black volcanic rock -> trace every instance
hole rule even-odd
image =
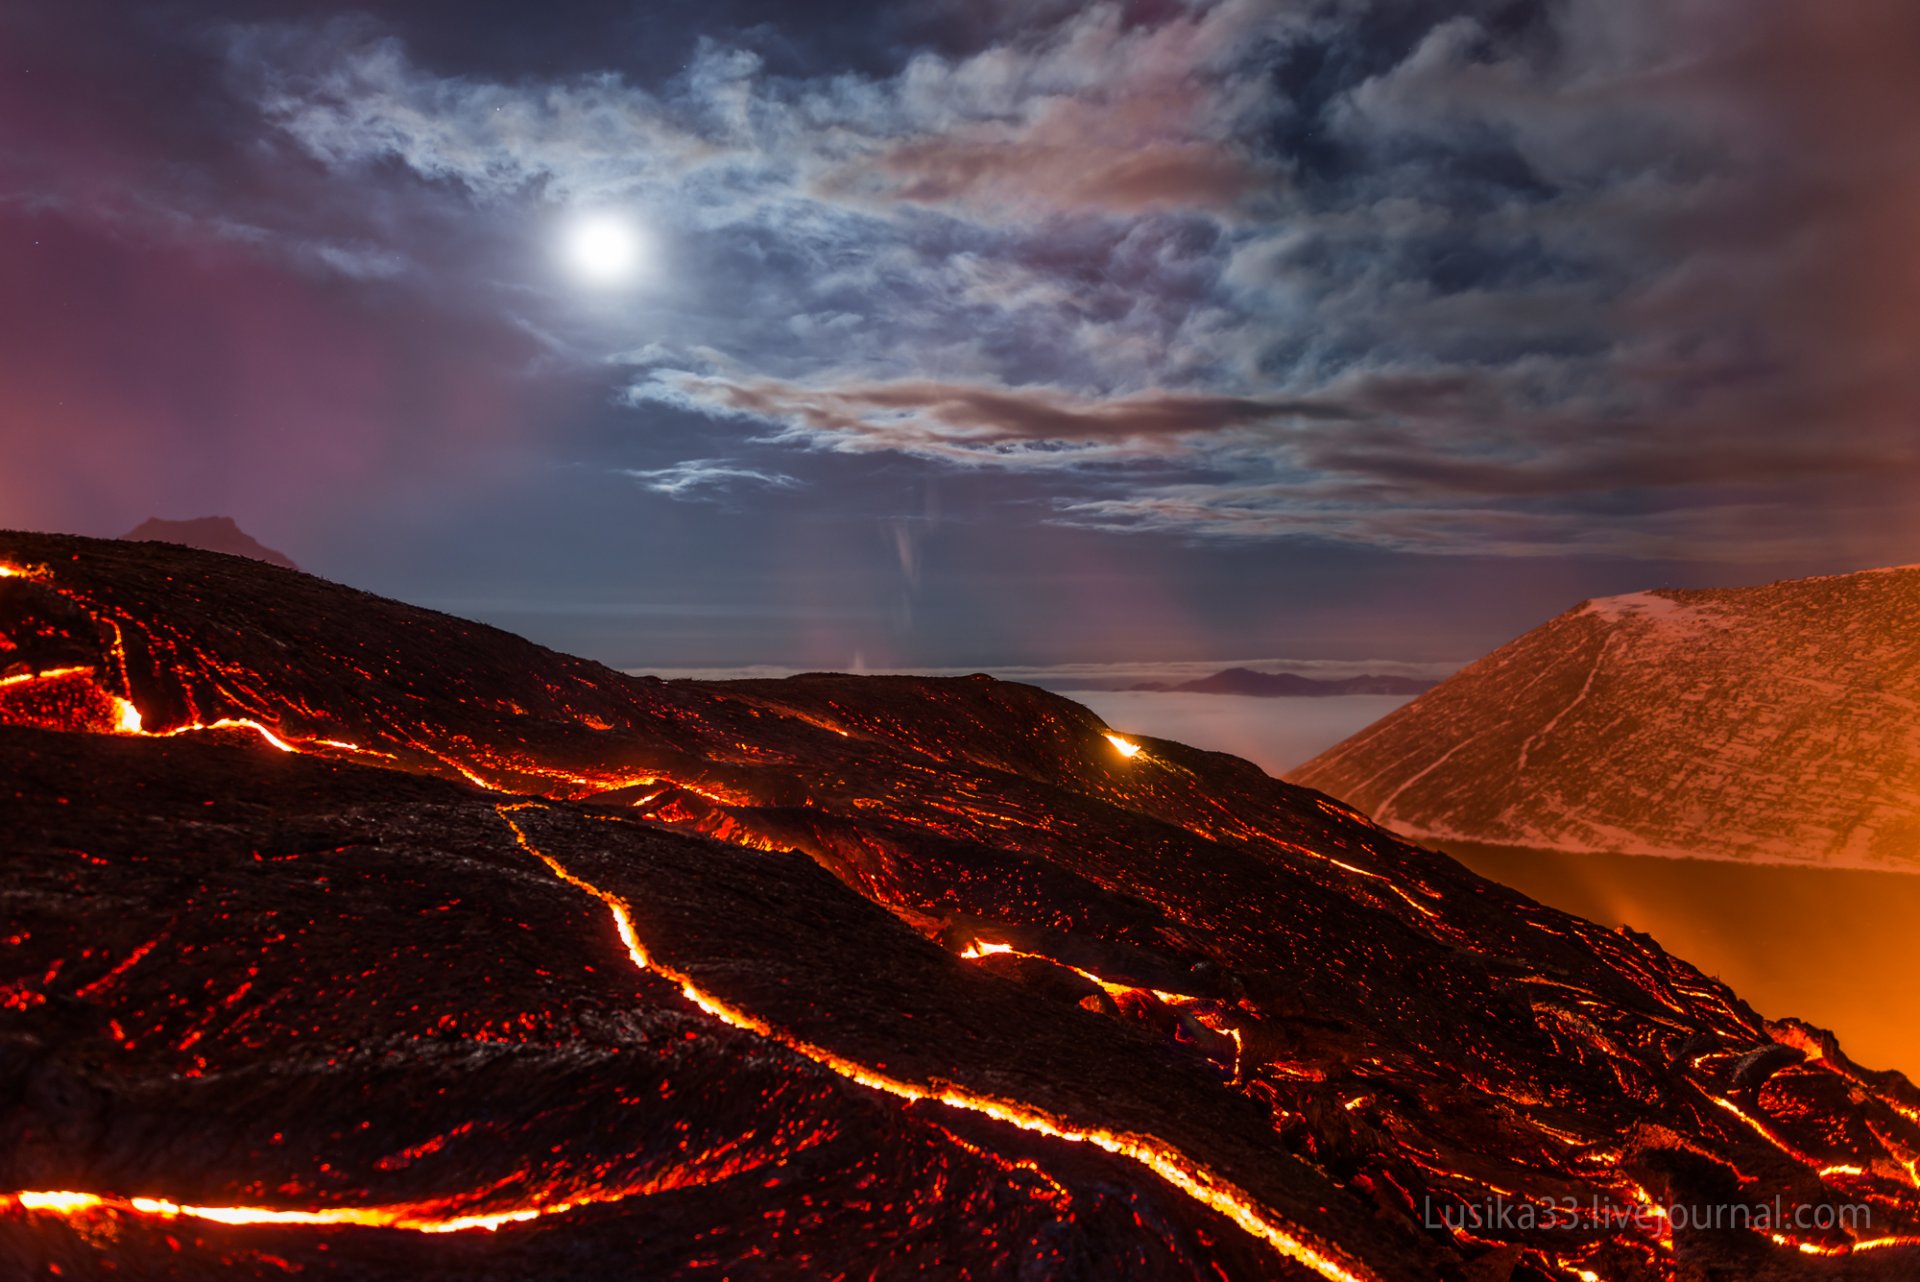
[[[1399,831],[1439,839],[1527,847],[1920,871],[1920,622],[1920,566],[1719,590],[1658,590],[1585,602],[1461,671],[1437,688],[1291,772],[1295,781],[1339,795]]]
[[[787,1276],[797,1260],[884,1262],[902,1277],[958,1269],[1008,1277],[1051,1260],[1091,1277],[1202,1277],[1210,1264],[1257,1276],[1267,1268],[1255,1243],[1120,1159],[1072,1145],[1066,1157],[939,1107],[903,1107],[784,1047],[702,1015],[667,980],[633,969],[602,906],[522,853],[492,798],[442,781],[204,740],[143,742],[0,727],[0,752],[13,786],[6,886],[32,955],[71,963],[8,1023],[8,1043],[35,1087],[0,1119],[3,1187],[161,1192],[179,1203],[409,1206],[442,1218],[576,1198],[582,1209],[475,1243],[375,1228],[202,1234],[166,1223],[190,1247],[172,1256],[135,1222],[112,1251],[47,1230],[0,1237],[0,1277],[53,1262],[81,1277],[113,1260],[183,1278],[253,1275],[276,1257],[329,1276],[329,1252],[351,1254],[355,1278],[690,1277],[709,1259],[736,1277]],[[1101,1112],[1206,1144],[1232,1144],[1258,1111],[1216,1091],[1211,1074],[1122,1023],[1066,1007],[1043,1027],[1018,989],[956,961],[798,855],[769,855],[557,804],[508,814],[541,850],[634,903],[637,927],[677,965],[786,1027],[925,1077],[964,1065],[1062,1109]],[[935,1231],[939,1216],[992,1224],[992,1235]],[[1311,1189],[1320,1179],[1301,1167],[1289,1179]],[[1268,1162],[1242,1151],[1257,1180]]]
[[[1136,686],[1135,689],[1162,689],[1171,692],[1209,693],[1272,697],[1321,697],[1367,694],[1390,695],[1416,695],[1434,687],[1434,682],[1390,675],[1364,674],[1346,678],[1318,679],[1291,673],[1267,673],[1237,667],[1225,669],[1209,676],[1169,686]]]
[[[121,537],[129,541],[161,541],[205,550],[248,557],[293,570],[300,568],[285,554],[260,544],[242,530],[231,517],[210,516],[179,521],[150,518]]]
[[[0,534],[0,903],[0,1276],[423,1279],[918,1277],[1067,1278],[1909,1278],[1917,1262],[1920,1095],[1900,1075],[1863,1073],[1820,1031],[1766,1019],[1651,940],[1553,912],[1238,760],[1151,739],[1127,759],[1087,709],[1036,689],[989,680],[841,677],[704,684],[629,677],[493,630],[261,565],[166,546]],[[1649,1203],[1768,1205],[1871,1203],[1873,1229],[1692,1227],[1652,1216]],[[1555,1225],[1469,1222],[1494,1200],[1583,1211]]]

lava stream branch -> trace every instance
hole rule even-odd
[[[992,956],[1005,955],[1038,961],[1076,974],[1115,999],[1127,996],[1144,996],[1170,1007],[1187,1012],[1196,1023],[1231,1040],[1234,1047],[1233,1084],[1241,1083],[1245,1057],[1245,1039],[1242,1030],[1215,1011],[1206,1009],[1212,1002],[1206,998],[1106,979],[1096,973],[1047,955],[1015,948],[1011,944],[976,941],[957,955],[964,960],[978,960]]]
[[[580,877],[536,846],[510,814],[517,810],[544,808],[538,801],[496,805],[517,843],[561,880],[600,900],[612,915],[618,935],[635,967],[670,980],[690,1003],[719,1021],[770,1040],[854,1083],[912,1103],[931,1101],[1067,1142],[1089,1144],[1143,1166],[1182,1193],[1221,1214],[1283,1256],[1334,1282],[1372,1282],[1372,1275],[1353,1262],[1336,1258],[1330,1248],[1311,1244],[1242,1189],[1155,1137],[1081,1126],[1031,1105],[977,1093],[938,1078],[923,1084],[897,1078],[800,1039],[699,987],[692,977],[658,961],[640,940],[630,906],[621,898]]]
[[[405,1204],[369,1207],[337,1207],[312,1210],[182,1205],[165,1199],[137,1196],[117,1196],[68,1191],[25,1191],[0,1195],[0,1209],[12,1204],[30,1213],[50,1214],[71,1219],[103,1213],[127,1213],[149,1218],[196,1220],[234,1226],[349,1226],[392,1229],[427,1234],[441,1234],[498,1228],[576,1209],[587,1204],[623,1200],[630,1192],[584,1196],[568,1201],[532,1204],[502,1211],[454,1215],[423,1205]]]

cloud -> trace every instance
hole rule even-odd
[[[1915,473],[1910,230],[1920,199],[1917,131],[1897,124],[1914,23],[1890,0],[1866,0],[1862,24],[1724,0],[1465,1],[1440,11],[1381,0],[1187,2],[981,12],[976,46],[961,52],[901,51],[891,70],[777,73],[751,50],[706,42],[672,79],[643,85],[610,73],[508,83],[426,67],[365,20],[237,33],[229,60],[280,138],[363,185],[399,171],[438,201],[455,192],[495,247],[555,205],[621,199],[643,203],[673,249],[668,283],[590,331],[550,287],[525,284],[526,328],[621,356],[634,409],[691,411],[715,423],[701,456],[640,478],[676,498],[789,477],[707,456],[747,448],[903,454],[960,467],[1030,471],[1057,487],[1056,519],[1108,529],[1258,539],[1303,535],[1398,550],[1604,556],[1771,555],[1847,546],[1852,534],[1807,516],[1847,484]],[[354,242],[357,263],[377,275],[384,260]]]
[[[1189,450],[1194,439],[1303,419],[1343,419],[1348,413],[1338,406],[1312,401],[1147,391],[1120,397],[1094,397],[1047,387],[1010,388],[985,384],[906,379],[881,382],[812,384],[761,378],[748,380],[664,370],[630,391],[635,402],[658,401],[713,415],[741,417],[781,427],[783,436],[843,452],[896,451],[959,462],[1039,469],[1148,458]]]
[[[1255,136],[1274,100],[1264,89],[1266,69],[1249,51],[1288,28],[1293,20],[1274,7],[1233,1],[1195,7],[1157,25],[1128,23],[1117,5],[1095,5],[1040,38],[997,46],[960,61],[918,57],[891,86],[892,120],[814,180],[813,190],[827,197],[883,207],[896,202],[1003,220],[1076,212],[1121,215],[1184,209],[1229,214],[1282,184],[1286,166],[1256,145]],[[883,109],[865,114],[870,124],[890,114]]]
[[[1360,546],[1423,555],[1515,557],[1583,557],[1655,561],[1696,560],[1755,565],[1800,560],[1832,550],[1832,541],[1797,525],[1792,500],[1697,504],[1678,509],[1612,514],[1480,503],[1397,505],[1389,503],[1323,501],[1299,486],[1159,486],[1120,497],[1063,500],[1057,504],[1057,524],[1122,533],[1157,533],[1201,539],[1302,541]]]
[[[899,144],[857,165],[849,165],[822,178],[814,189],[827,196],[871,203],[894,202],[941,207],[982,206],[996,210],[1035,213],[1087,210],[1124,214],[1195,207],[1210,209],[1229,208],[1267,187],[1273,179],[1247,158],[1214,145],[1171,141],[1098,141],[1059,127],[1013,133],[995,128]]]
[[[802,484],[797,478],[784,474],[750,468],[715,459],[691,459],[658,469],[620,469],[620,473],[637,481],[646,489],[680,500],[713,500],[742,485],[776,488],[795,488]]]
[[[1153,24],[1129,23],[1119,5],[1094,4],[1073,18],[957,59],[921,54],[888,79],[843,75],[794,82],[767,75],[757,54],[704,41],[681,75],[665,85],[644,88],[608,72],[532,86],[431,73],[415,64],[400,41],[359,18],[312,26],[256,26],[232,34],[228,59],[267,119],[317,160],[344,169],[395,161],[424,178],[457,184],[482,201],[497,202],[532,192],[557,201],[590,201],[654,195],[663,187],[723,218],[743,217],[761,201],[797,199],[883,212],[902,206],[952,206],[1004,220],[1008,215],[1231,207],[1275,180],[1277,168],[1250,143],[1268,99],[1248,44],[1281,26],[1271,11],[1252,0],[1218,0]]]
[[[556,199],[592,201],[623,195],[712,158],[726,147],[716,120],[677,120],[672,106],[611,74],[585,76],[538,89],[426,73],[412,63],[401,43],[356,18],[318,27],[251,27],[232,33],[228,60],[267,120],[323,164],[361,171],[382,160],[395,161],[426,179],[455,183],[483,201],[498,202],[537,188]],[[702,67],[691,79],[712,94],[720,88],[710,68]]]

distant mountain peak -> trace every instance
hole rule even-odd
[[[251,558],[294,570],[301,568],[285,554],[261,544],[241,529],[232,517],[224,516],[208,516],[178,521],[151,517],[121,538],[127,541],[158,541]]]
[[[1144,683],[1133,687],[1138,690],[1157,690],[1173,693],[1227,694],[1262,697],[1323,697],[1360,694],[1416,695],[1434,687],[1435,681],[1370,673],[1341,678],[1319,679],[1288,672],[1272,673],[1241,667],[1228,667],[1209,676],[1176,684]]]
[[[1920,568],[1895,567],[1728,589],[1658,589],[1589,600],[1483,658],[1430,692],[1290,773],[1292,780],[1339,796],[1400,831],[1427,839],[1558,850],[1701,857],[1920,871],[1920,654],[1912,639],[1920,618]]]

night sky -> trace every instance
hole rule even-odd
[[[1650,586],[1727,584],[1920,560],[1920,113],[1920,11],[1908,0],[1540,0],[1241,0],[588,3],[0,0],[0,525],[117,536],[146,518],[222,514],[326,577],[488,621],[621,666],[977,666],[1263,658],[1466,660],[1587,596]],[[582,226],[616,239],[577,262]]]

